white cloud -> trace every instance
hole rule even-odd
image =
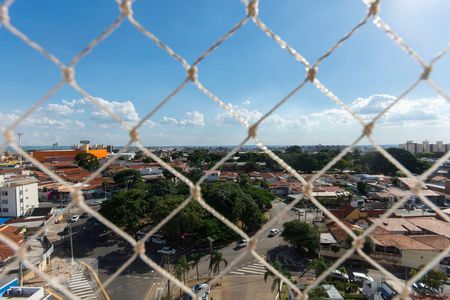
[[[109,111],[115,114],[125,121],[134,122],[138,122],[140,119],[138,114],[135,108],[133,103],[130,101],[119,102],[117,101],[109,101],[98,97],[94,97],[95,101],[103,107],[104,107]],[[111,116],[104,110],[103,110],[93,103],[92,103],[96,108],[92,113],[93,116],[97,116],[99,117],[111,119]]]
[[[315,126],[316,122],[307,116],[283,117],[277,113],[273,113],[266,118],[261,124],[263,126],[274,126],[280,129],[290,127],[310,127]],[[238,116],[245,120],[250,124],[254,123],[261,119],[264,115],[264,113],[257,110],[250,110],[246,108],[241,108],[238,106],[233,106],[232,104],[228,104]],[[219,126],[227,124],[236,124],[236,122],[232,116],[230,112],[222,112],[217,115],[216,118],[217,123]]]
[[[168,117],[164,116],[163,119],[163,123],[169,125],[178,125],[178,120],[172,117]]]
[[[186,112],[185,115],[186,117],[180,120],[177,120],[176,118],[164,116],[163,119],[163,123],[168,125],[189,126],[196,126],[201,127],[205,126],[204,116],[205,115],[197,111],[193,111],[191,112]]]
[[[243,106],[247,106],[251,104],[251,101],[247,99],[248,100],[245,100],[242,104]]]

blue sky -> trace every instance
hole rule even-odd
[[[143,35],[126,20],[121,26],[76,66],[76,81],[87,91],[113,110],[131,124],[136,122],[184,80],[186,74],[180,64]],[[199,65],[199,80],[211,91],[251,121],[255,121],[302,81],[305,76],[304,67],[268,37],[254,23],[249,22]],[[318,79],[350,107],[367,119],[373,116],[409,86],[421,72],[419,65],[370,22],[319,66]],[[118,17],[119,12],[113,0],[24,1],[17,0],[10,9],[11,23],[66,64]],[[245,8],[239,0],[141,1],[134,2],[134,16],[141,24],[188,61],[192,62],[245,15]],[[312,63],[363,18],[366,9],[363,3],[355,0],[329,1],[261,0],[259,18]],[[246,136],[246,130],[190,83],[162,109],[139,132],[145,145],[204,145],[237,144]],[[350,144],[362,130],[345,112],[311,85],[307,85],[294,96],[263,124],[259,132],[261,140],[267,144]],[[73,144],[84,138],[96,143],[121,145],[127,142],[127,132],[100,112],[69,86],[64,86],[18,128],[24,133],[23,145]],[[6,126],[52,88],[60,79],[60,73],[56,66],[0,26],[0,126]],[[410,140],[443,140],[450,143],[450,104],[440,97],[426,84],[422,84],[398,104],[381,122],[373,134],[380,143],[393,144]],[[381,17],[425,59],[429,60],[450,43],[450,2],[445,0],[392,0],[382,2]],[[450,91],[450,54],[441,60],[433,71],[432,77],[445,90]]]

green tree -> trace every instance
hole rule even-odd
[[[358,193],[362,195],[366,195],[368,190],[368,186],[366,182],[362,181],[358,181],[357,184],[357,189]]]
[[[371,237],[369,236],[367,236],[364,243],[362,251],[369,255],[372,253],[375,246],[373,241]]]
[[[308,299],[315,300],[317,300],[328,299],[328,295],[326,291],[322,286],[318,286],[310,291],[308,295]]]
[[[99,162],[96,156],[90,153],[89,153],[81,152],[83,153],[78,153],[75,157],[74,162],[80,167],[88,170],[92,172],[92,171],[96,170],[99,166]]]
[[[216,274],[220,273],[220,265],[223,263],[225,267],[226,267],[228,263],[226,259],[224,258],[223,257],[222,253],[217,251],[213,251],[210,262],[209,266],[210,274],[215,272]]]
[[[425,171],[429,166],[429,164],[423,161],[419,160],[412,154],[406,150],[398,148],[390,148],[386,150],[386,151],[402,164],[406,168],[413,173],[421,173]],[[377,152],[369,152],[364,156],[362,160],[368,165],[371,172],[374,173],[379,173],[389,175],[395,175],[398,169],[387,160],[381,153]]]
[[[120,191],[114,194],[111,199],[102,202],[99,212],[101,214],[110,221],[119,227],[131,232],[135,231],[139,226],[139,222],[149,210],[149,203],[145,191],[137,189],[133,189],[129,191]]]
[[[143,186],[143,182],[141,174],[137,171],[132,169],[127,169],[117,172],[113,177],[113,179],[115,183],[124,187],[128,190],[137,187],[141,187]]]
[[[259,208],[259,209],[270,208],[271,206],[272,201],[275,199],[275,195],[272,193],[266,190],[259,188],[251,186],[249,186],[243,190],[246,194],[250,195],[252,199],[256,202]]]
[[[164,196],[171,195],[175,194],[176,190],[176,186],[175,183],[168,179],[158,179],[154,181],[150,184],[149,190],[150,194],[154,196]]]
[[[302,148],[299,146],[297,145],[293,145],[295,146],[290,146],[285,149],[285,152],[288,153],[302,153]]]
[[[193,234],[198,232],[203,225],[206,213],[198,203],[194,201],[191,201],[162,228],[162,229],[169,239],[176,240],[180,240],[183,233],[189,233]],[[150,211],[151,218],[155,223],[159,223],[182,203],[186,198],[182,195],[174,195],[170,194],[162,197],[153,197],[151,200],[152,209]]]
[[[187,260],[185,255],[182,255],[175,266],[174,273],[176,278],[180,280],[181,281],[182,279],[185,284],[186,282],[186,274],[188,270],[188,265]]]
[[[283,228],[282,234],[281,234],[283,238],[294,246],[298,248],[304,248],[308,250],[308,252],[315,252],[319,249],[320,245],[320,240],[318,231],[314,227],[308,223],[297,220],[294,220],[289,222],[284,223]]]
[[[308,269],[314,270],[315,274],[316,277],[320,276],[323,272],[327,270],[328,266],[327,262],[321,257],[321,258],[311,260],[308,266]]]
[[[197,280],[199,280],[199,264],[201,260],[202,256],[202,254],[198,252],[194,253],[193,253],[190,258],[191,258],[191,266],[190,264],[191,269],[192,269],[196,268],[196,272]]]
[[[272,272],[269,270],[267,270],[264,275],[264,281],[267,282],[268,277],[272,277],[273,279],[271,289],[272,292],[276,290],[279,292],[281,292],[282,283],[281,279]],[[288,279],[290,279],[291,275],[289,271],[284,268],[278,260],[276,260],[272,265],[275,270],[276,270]]]
[[[426,285],[436,290],[441,294],[443,290],[445,282],[447,281],[447,275],[441,271],[435,270],[432,269],[422,277],[421,281]],[[412,277],[416,275],[418,271],[419,270],[413,269],[410,272],[410,276]],[[423,269],[423,266],[418,267]]]

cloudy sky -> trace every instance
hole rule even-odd
[[[76,79],[80,86],[130,125],[134,125],[185,79],[185,72],[180,64],[125,21],[119,28],[81,61],[76,68]],[[255,24],[249,22],[199,65],[199,79],[206,87],[250,122],[255,122],[300,83],[306,75],[303,66],[262,32]],[[369,120],[395,100],[421,73],[420,66],[370,22],[320,65],[317,77],[322,83],[365,120]],[[11,22],[19,29],[66,64],[118,17],[118,11],[113,0],[18,1],[10,9]],[[135,17],[141,24],[188,61],[192,62],[245,15],[245,9],[239,0],[141,1],[134,3]],[[363,2],[351,0],[331,1],[261,0],[260,17],[271,28],[312,63],[349,31],[367,13]],[[139,129],[144,145],[230,145],[239,143],[246,136],[246,130],[218,105],[202,93],[193,84],[189,84]],[[264,121],[259,131],[260,139],[267,144],[349,144],[362,132],[360,126],[342,109],[309,83]],[[127,131],[68,86],[64,86],[19,126],[25,145],[47,145],[57,142],[61,145],[69,145],[87,139],[94,143],[121,145],[128,141]],[[0,26],[0,126],[4,127],[14,121],[53,87],[61,79],[58,68]],[[436,94],[426,83],[422,84],[398,103],[381,119],[373,134],[381,144],[395,144],[410,140],[443,140],[450,143],[450,103]],[[381,17],[425,59],[430,60],[450,43],[450,2],[446,0],[391,0],[382,2]],[[431,77],[444,89],[450,92],[450,54],[440,60]]]

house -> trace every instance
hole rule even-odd
[[[0,217],[17,217],[26,214],[30,210],[39,205],[38,196],[38,181],[34,178],[28,177],[30,178],[18,179],[5,179],[1,185],[0,183]]]
[[[239,174],[235,172],[223,171],[219,174],[219,180],[222,181],[230,181],[237,182],[239,175]]]
[[[337,289],[336,289],[334,285],[327,284],[323,284],[322,287],[324,289],[328,296],[326,299],[337,300],[344,300],[344,299]]]
[[[374,281],[365,281],[363,284],[362,293],[367,299],[372,300],[389,300],[394,298],[397,294],[401,293],[402,290],[397,291],[393,284],[389,284],[389,283],[385,281],[376,280]]]
[[[17,286],[13,286],[9,288],[1,295],[2,300],[3,299],[8,299],[21,300],[19,299],[28,300],[41,300],[53,298],[50,294],[45,293],[44,288],[42,287],[31,287]]]
[[[206,182],[215,182],[219,180],[219,177],[221,172],[218,170],[215,170],[211,171],[205,171],[205,172],[207,175]]]
[[[365,207],[367,202],[367,198],[363,196],[361,197],[357,197],[353,199],[351,199],[350,204],[350,206],[357,208],[361,208]]]
[[[410,219],[404,218],[386,218],[382,223],[378,224],[378,228],[381,228],[391,233],[407,235],[420,234],[424,233],[423,232],[423,230],[419,227],[408,221]],[[369,218],[370,223],[375,223],[375,222],[378,218]]]
[[[2,225],[0,228],[0,234],[20,246],[24,241],[24,236],[23,232],[19,227],[8,225]],[[0,266],[3,266],[8,263],[11,259],[15,257],[15,253],[13,249],[9,247],[6,243],[0,241]]]
[[[407,235],[395,233],[392,233],[384,229],[377,227],[370,235],[374,243],[374,251],[369,255],[374,259],[380,263],[399,265],[411,268],[418,268],[432,261],[438,254],[446,249],[450,245],[450,241],[445,236],[439,235]]]

